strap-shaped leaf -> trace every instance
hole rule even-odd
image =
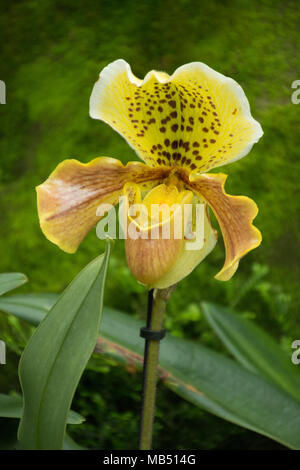
[[[110,248],[108,241],[105,254],[97,258],[84,268],[63,293],[45,318],[41,323],[27,345],[21,357],[19,372],[24,398],[24,411],[19,430],[19,439],[23,449],[62,449],[63,445],[67,418],[73,396],[87,362],[95,346],[99,329],[102,310],[103,294]]]
[[[6,313],[12,314],[17,317],[33,325],[38,326],[45,316],[54,305],[59,298],[59,294],[46,294],[20,294],[5,296],[0,298],[0,310]]]
[[[22,417],[23,409],[23,401],[22,396],[18,395],[13,396],[4,394],[0,394],[0,418],[10,418],[19,419]],[[86,420],[80,414],[72,410],[70,410],[68,414],[67,420],[67,424],[81,424]]]
[[[195,342],[167,335],[161,342],[160,355],[160,375],[164,383],[175,392],[184,398],[214,414],[242,426],[270,437],[292,448],[300,449],[300,405],[296,400],[278,387],[242,367],[238,363]],[[103,323],[100,340],[97,347],[101,351],[127,362],[131,369],[134,363],[139,369],[142,363],[143,342],[139,336],[139,329],[142,324],[131,316],[105,308],[103,318]],[[101,340],[102,336],[106,341]]]
[[[290,356],[286,355],[270,336],[252,322],[244,318],[240,315],[231,311],[227,308],[209,303],[203,303],[202,305],[205,316],[210,325],[228,349],[241,364],[249,370],[262,376],[271,381],[292,395],[300,401],[300,370],[292,364]]]
[[[4,294],[9,291],[14,289],[22,285],[28,281],[27,277],[24,274],[20,273],[1,273],[0,276],[0,295]]]
[[[58,299],[59,294],[21,294],[6,296],[0,298],[0,309],[5,312],[10,313],[31,324],[37,326],[53,306]]]
[[[159,374],[163,382],[176,393],[197,406],[201,407],[212,413],[232,422],[265,435],[295,449],[300,449],[300,405],[295,399],[276,386],[247,370],[234,361],[194,342],[177,338],[167,335],[161,345]],[[131,316],[111,309],[105,308],[101,328],[101,336],[97,342],[97,350],[114,358],[132,367],[142,368],[143,341],[139,336],[139,329],[142,323]],[[23,317],[23,304],[26,314],[26,296],[17,295],[0,300],[0,308],[21,318]],[[45,314],[45,301],[42,294],[35,296],[35,308],[34,323],[37,324]],[[39,296],[41,300],[41,310],[38,309]]]

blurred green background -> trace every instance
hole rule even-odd
[[[101,69],[116,58],[127,59],[137,77],[142,77],[153,68],[171,73],[180,65],[193,61],[202,61],[223,74],[231,76],[242,85],[250,102],[252,113],[263,127],[264,136],[246,158],[224,168],[228,175],[227,193],[248,195],[256,200],[260,210],[255,222],[263,234],[263,245],[243,259],[234,278],[225,284],[213,278],[223,264],[224,254],[222,238],[213,252],[175,291],[169,304],[165,326],[174,334],[194,339],[227,354],[203,318],[200,306],[202,300],[233,306],[245,316],[254,320],[267,331],[290,353],[292,341],[300,337],[299,313],[299,208],[300,141],[299,124],[300,106],[291,103],[291,83],[300,77],[300,14],[298,1],[193,1],[91,0],[73,2],[65,0],[22,0],[8,3],[0,0],[0,79],[6,82],[8,104],[0,106],[0,126],[1,272],[20,271],[28,275],[30,282],[17,292],[60,292],[83,266],[104,248],[92,230],[75,255],[66,254],[45,239],[40,230],[36,210],[35,189],[63,159],[74,157],[85,163],[98,156],[111,156],[126,161],[137,159],[135,153],[120,136],[106,125],[89,117],[88,104],[92,87]],[[72,406],[87,418],[87,423],[71,430],[77,442],[92,448],[136,449],[139,418],[141,375],[133,374],[98,357],[89,362]],[[282,447],[268,439],[212,416],[181,400],[170,392],[159,387],[154,449],[274,449]],[[125,262],[123,242],[116,242],[112,256],[105,298],[105,304],[145,318],[146,292],[131,276]],[[20,353],[32,330],[25,325],[0,313],[0,338],[8,343],[8,364],[0,368],[0,393],[18,390],[17,365]],[[0,446],[6,427],[0,427]]]

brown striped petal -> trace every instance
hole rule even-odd
[[[130,162],[125,166],[118,160],[106,157],[98,157],[86,165],[74,159],[66,160],[58,165],[45,182],[37,187],[38,210],[41,228],[46,237],[65,251],[69,253],[75,252],[82,240],[100,218],[96,214],[98,206],[103,203],[116,204],[126,182],[131,181],[139,184],[142,189],[149,189],[159,183],[168,175],[169,171],[168,167],[151,168],[141,162]]]
[[[223,174],[204,174],[199,176],[190,175],[190,188],[205,199],[213,211],[219,223],[223,236],[226,252],[225,264],[221,270],[215,277],[219,280],[225,281],[230,279],[238,268],[239,261],[246,253],[260,245],[262,238],[260,231],[251,223],[257,214],[258,209],[254,201],[247,197],[243,196],[233,196],[226,194],[224,187],[227,175]]]

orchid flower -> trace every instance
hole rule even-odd
[[[149,287],[165,288],[185,277],[211,252],[216,242],[216,231],[210,226],[208,207],[213,210],[222,232],[226,253],[225,264],[215,278],[224,281],[230,279],[237,269],[241,257],[261,243],[261,233],[252,223],[258,211],[256,204],[249,197],[227,195],[224,188],[226,175],[222,173],[208,173],[212,169],[232,162],[244,157],[263,134],[260,124],[252,118],[248,101],[242,89],[233,79],[226,77],[200,62],[189,63],[180,67],[170,76],[164,72],[150,71],[142,81],[134,76],[128,63],[123,60],[116,60],[101,71],[99,79],[94,86],[90,100],[90,117],[104,121],[124,137],[144,163],[135,161],[124,166],[118,159],[99,157],[86,164],[73,159],[66,160],[59,164],[44,183],[37,187],[39,216],[41,228],[47,238],[69,253],[75,252],[83,239],[99,219],[96,208],[103,203],[117,204],[120,195],[126,196],[129,207],[135,200],[147,205],[153,203],[181,204],[201,201],[205,206],[204,229],[204,243],[200,250],[186,250],[186,239],[127,239],[125,243],[127,260],[130,270],[138,280]]]

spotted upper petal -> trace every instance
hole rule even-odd
[[[246,155],[263,134],[260,124],[252,118],[248,101],[241,87],[233,80],[217,72],[201,62],[190,63],[179,68],[170,76],[162,72],[150,71],[142,81],[133,75],[129,65],[123,60],[117,60],[103,69],[94,87],[90,101],[90,117],[102,120],[109,124],[125,138],[143,160],[152,166],[161,165],[181,166],[191,171],[203,173],[214,167],[229,163]]]
[[[66,160],[59,165],[44,183],[37,187],[38,203],[38,209],[41,228],[47,238],[65,251],[71,253],[75,252],[81,241],[100,218],[97,214],[97,209],[100,204],[116,204],[126,182],[131,181],[138,184],[143,189],[151,189],[168,175],[169,169],[163,167],[151,168],[140,162],[130,162],[125,166],[118,160],[106,157],[101,157],[93,160],[89,164],[84,164],[72,159]]]
[[[230,279],[238,268],[239,261],[246,253],[260,245],[262,239],[260,231],[251,223],[257,214],[258,210],[254,201],[247,197],[243,196],[232,196],[225,193],[224,186],[227,175],[221,174],[204,174],[200,176],[190,175],[190,188],[203,197],[212,209],[217,219],[222,232],[226,253],[225,263],[221,271],[215,277],[219,280],[225,281]]]

